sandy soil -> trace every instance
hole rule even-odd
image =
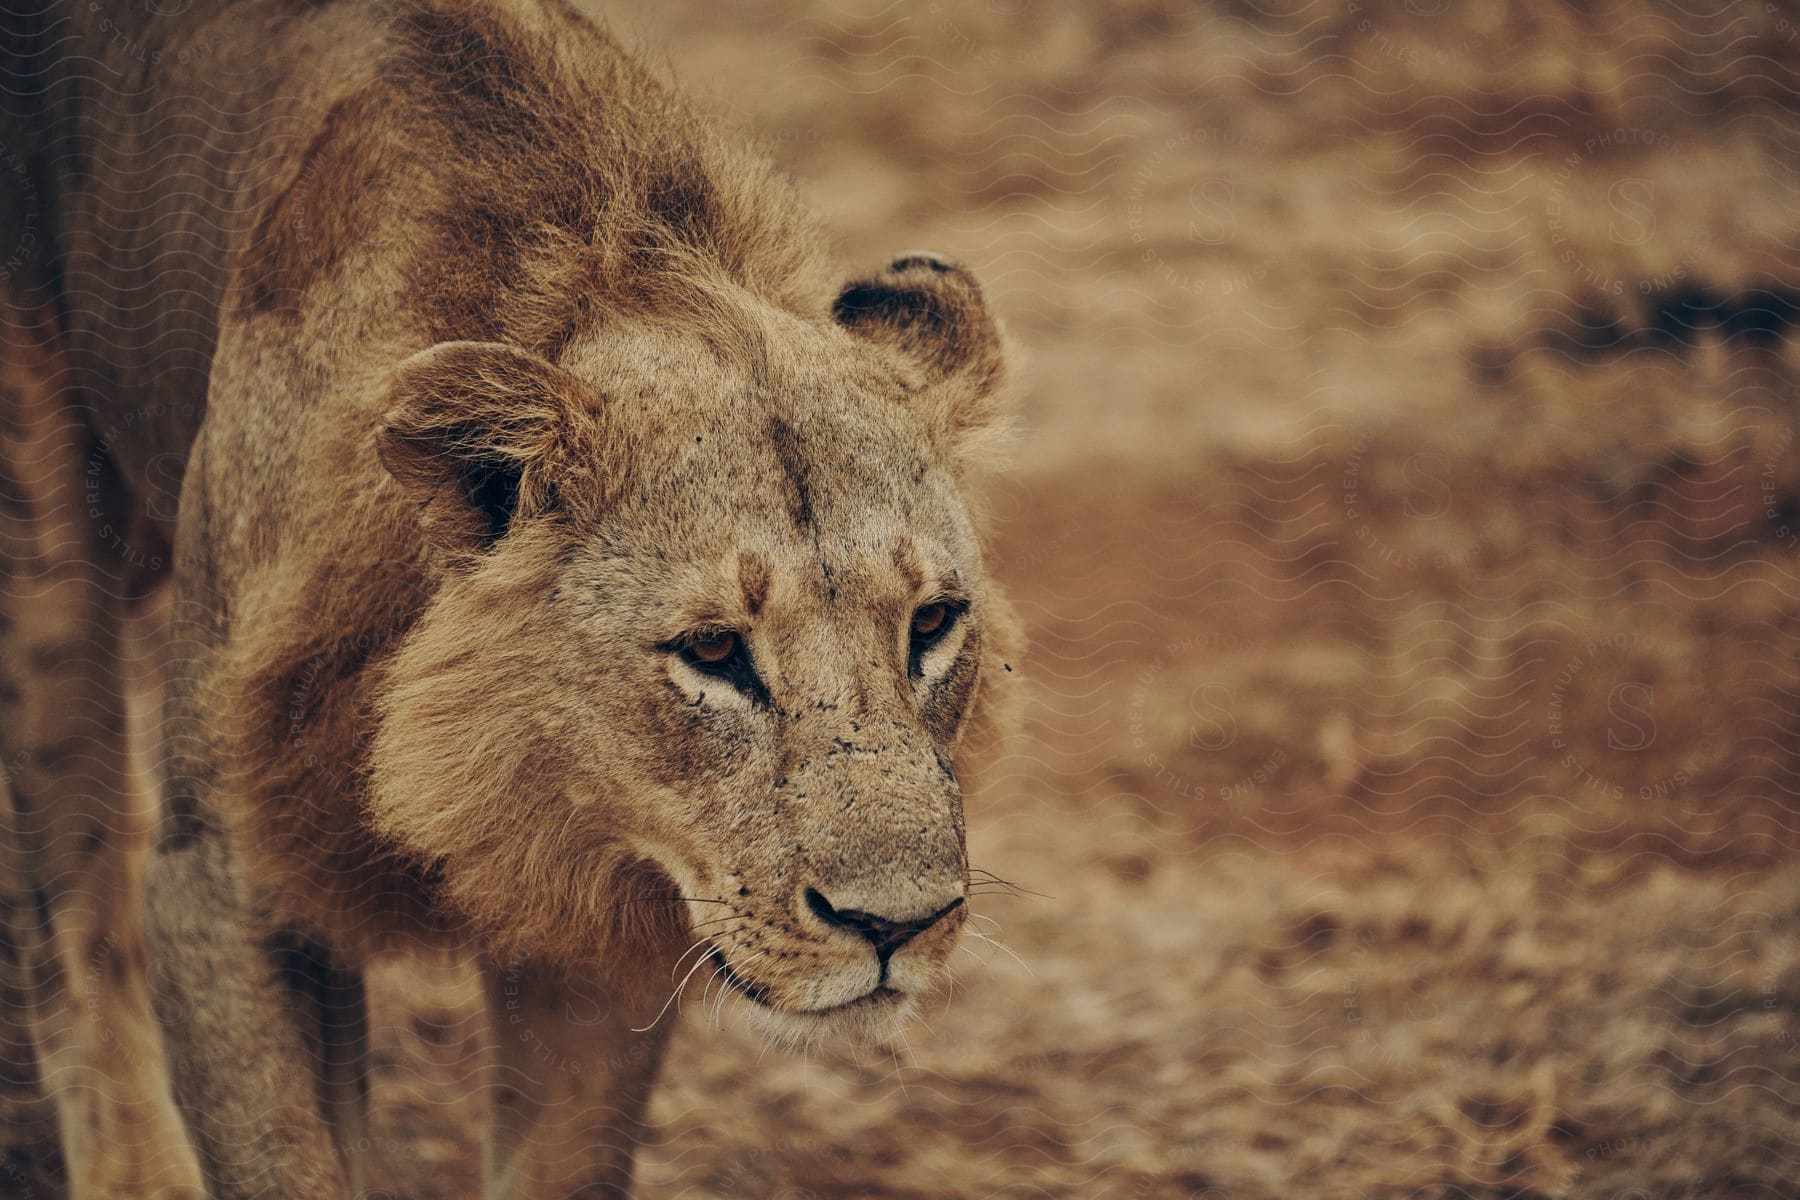
[[[985,895],[953,989],[901,1045],[796,1058],[766,1050],[732,1015],[691,1004],[639,1164],[642,1197],[1778,1197],[1800,1188],[1800,437],[1794,316],[1800,284],[1800,12],[1778,4],[1451,4],[1433,0],[746,3],[622,0],[604,11],[733,119],[771,140],[858,265],[924,246],[973,263],[1019,344],[1023,422],[1013,472],[992,486],[996,564],[1029,619],[1032,651],[1017,674],[1021,736],[969,808],[972,862],[1017,886]],[[465,969],[397,962],[375,979],[382,1194],[423,1198],[468,1195],[474,1106],[463,1086],[482,1056]]]

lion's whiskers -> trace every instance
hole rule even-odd
[[[633,1028],[632,1032],[643,1033],[655,1028],[669,1008],[674,1003],[693,974],[706,960],[705,954],[701,954],[673,990],[649,1025],[642,1028]],[[679,963],[698,948],[711,946],[710,939],[702,938],[687,949],[676,959],[671,971],[679,970]]]
[[[731,968],[724,962],[717,968],[703,990],[702,1003],[706,1003],[707,993],[711,990],[713,983],[725,977],[727,970],[740,970],[768,955],[768,951],[761,951],[739,964],[737,968]],[[715,1029],[721,1027],[722,1010],[725,999],[731,987],[727,978],[721,986],[712,1007],[712,1023]]]
[[[616,900],[615,904],[623,905],[628,904],[666,904],[672,901],[679,902],[722,905],[729,903],[722,899],[713,899],[683,896],[678,895],[673,897],[662,896],[640,897],[627,897]]]
[[[940,1012],[947,1014],[957,989],[960,984],[948,960],[940,967],[947,982],[947,986],[943,990],[943,1002]],[[967,951],[967,946],[961,948]]]
[[[888,1048],[895,1067],[895,1078],[903,1099],[911,1099],[905,1076],[907,1064],[902,1062],[899,1052],[894,1043],[890,1041]],[[913,1069],[917,1069],[916,1056],[906,1039],[904,1030],[897,1030],[895,1035],[900,1047],[904,1049],[908,1058],[912,1060]]]
[[[1016,953],[996,937],[992,937],[966,925],[965,930],[968,935],[1003,952],[1013,959],[1031,975],[1035,978],[1035,971]],[[958,952],[967,952],[984,966],[987,961],[966,944],[960,943],[954,948]],[[978,919],[984,920],[998,928],[998,923],[989,918],[979,917]],[[970,913],[971,917],[977,917],[977,914]],[[955,980],[952,974],[953,986]]]
[[[1027,973],[1035,978],[1035,971],[1014,951],[996,938],[991,937],[972,928],[968,928],[967,931],[969,935],[1000,950],[1016,961]]]
[[[1000,892],[989,892],[984,894],[1002,894],[1023,898],[1051,898],[1043,894],[1023,888],[985,869],[970,867],[968,872],[972,880],[969,895],[983,894],[976,890],[985,887],[999,888]]]

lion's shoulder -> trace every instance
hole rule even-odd
[[[380,30],[387,45],[362,79],[336,82],[311,130],[259,201],[242,259],[240,303],[245,314],[297,319],[316,295],[337,304],[372,289],[414,318],[426,341],[501,340],[552,358],[612,312],[646,312],[672,321],[704,309],[708,292],[737,291],[813,317],[830,291],[816,227],[760,145],[692,109],[606,33],[570,9],[538,5],[426,3],[405,9]]]

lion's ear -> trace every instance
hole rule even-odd
[[[1004,365],[1001,336],[973,277],[964,268],[927,253],[910,253],[894,260],[883,272],[846,284],[833,306],[836,319],[851,332],[895,349],[916,364],[927,387],[920,403],[929,406],[926,417],[934,435],[959,454],[1005,425],[1009,414],[1003,389]]]
[[[417,353],[400,364],[389,388],[387,412],[377,433],[377,451],[386,469],[418,503],[422,528],[432,542],[452,552],[479,551],[499,540],[516,521],[550,512],[579,469],[579,447],[593,444],[601,405],[590,387],[569,373],[523,350],[496,343],[445,342]]]

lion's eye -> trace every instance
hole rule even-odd
[[[966,605],[959,602],[946,600],[928,603],[915,610],[910,623],[909,667],[914,676],[920,675],[923,656],[943,639],[955,624],[957,617]]]
[[[691,641],[685,648],[689,657],[696,665],[713,666],[724,664],[741,650],[740,640],[736,632],[727,632]]]
[[[950,611],[947,605],[940,602],[925,605],[916,610],[912,619],[912,633],[915,638],[931,638],[944,630],[950,620]]]
[[[742,635],[735,631],[726,630],[698,635],[663,647],[677,653],[683,662],[703,674],[723,681],[765,707],[770,696],[757,673]]]

